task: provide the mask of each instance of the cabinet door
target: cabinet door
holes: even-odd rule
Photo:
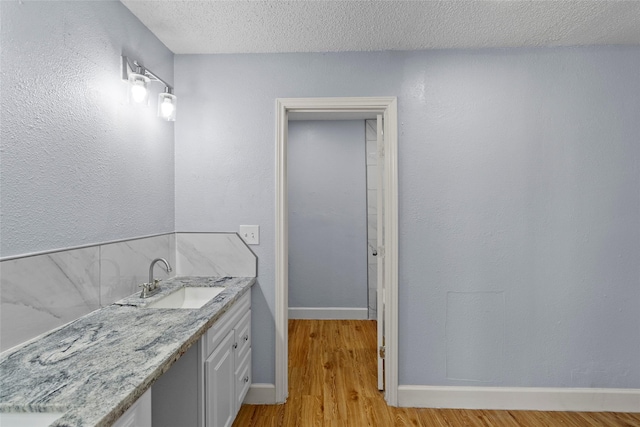
[[[234,339],[234,331],[232,330],[225,337],[205,362],[205,374],[206,378],[205,385],[205,411],[206,427],[231,427],[235,416],[235,390],[234,353],[233,349]]]

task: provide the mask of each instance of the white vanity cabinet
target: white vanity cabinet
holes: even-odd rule
[[[152,402],[151,389],[149,389],[113,424],[113,427],[152,427]]]
[[[249,292],[238,301],[235,307],[231,310],[205,334],[206,346],[206,358],[204,363],[205,381],[205,418],[205,427],[227,427],[231,426],[248,390],[251,380],[251,338],[250,323],[251,319],[250,296]]]
[[[251,383],[251,298],[249,290],[224,314],[220,317],[195,345],[190,348],[168,371],[159,378],[153,386],[153,427],[222,427],[231,426]]]

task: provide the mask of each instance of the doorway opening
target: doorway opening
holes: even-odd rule
[[[384,383],[385,399],[389,405],[397,406],[397,289],[398,285],[397,186],[397,101],[395,97],[377,98],[296,98],[276,100],[276,285],[275,291],[276,303],[275,321],[276,329],[276,368],[275,399],[277,403],[286,402],[288,392],[288,267],[289,253],[288,240],[288,174],[287,163],[288,125],[290,120],[352,120],[375,119],[379,131],[378,152],[380,165],[378,179],[380,186],[377,194],[378,208],[385,212],[378,223],[378,242],[383,241],[376,248],[380,284],[378,288],[377,316],[380,327],[379,343],[379,384]],[[382,370],[382,359],[384,359],[384,370]]]
[[[310,120],[289,121],[288,134],[288,188],[289,258],[288,285],[289,319],[340,320],[365,320],[369,318],[368,308],[368,262],[375,262],[375,258],[368,259],[367,248],[368,233],[367,220],[368,202],[375,207],[375,193],[373,201],[367,200],[367,182],[376,180],[366,175],[365,120],[334,120],[330,121]]]

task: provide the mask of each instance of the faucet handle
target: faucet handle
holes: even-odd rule
[[[151,284],[149,283],[142,283],[137,286],[142,288],[142,290],[140,296],[140,298],[146,298],[147,296],[147,295],[151,289]]]

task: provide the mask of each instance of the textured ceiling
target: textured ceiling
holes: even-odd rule
[[[120,0],[170,49],[176,54],[306,52],[320,52],[503,47],[625,44],[640,45],[640,1],[523,1],[481,1],[477,0],[437,1],[215,1]]]

